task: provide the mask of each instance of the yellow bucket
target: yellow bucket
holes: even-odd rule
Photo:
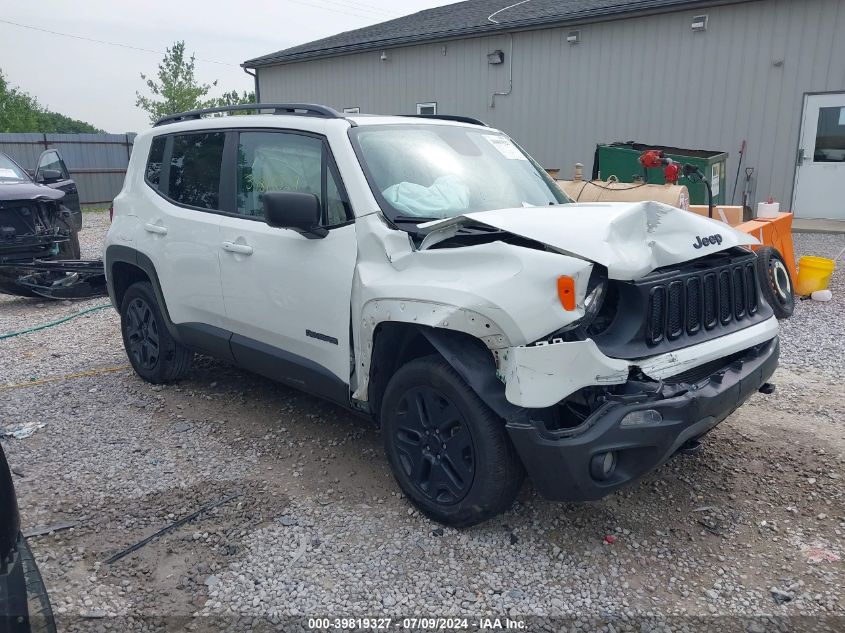
[[[809,295],[816,291],[827,289],[831,275],[835,267],[835,262],[829,259],[812,256],[802,256],[799,261],[799,271],[797,283],[796,294],[803,296]]]

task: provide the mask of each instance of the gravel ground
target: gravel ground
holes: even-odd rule
[[[798,301],[792,318],[782,323],[783,365],[796,370],[820,370],[834,380],[841,380],[845,375],[845,272],[845,256],[831,278],[830,288],[833,295],[833,301],[823,303],[810,300]],[[806,254],[834,259],[845,246],[845,234],[795,234],[796,259]]]
[[[126,368],[115,312],[109,308],[46,330],[2,341],[0,427],[21,423],[47,424],[30,438],[2,440],[16,477],[25,530],[73,521],[76,527],[30,539],[62,627],[65,631],[306,630],[304,616],[467,617],[472,630],[481,616],[520,619],[528,630],[686,631],[844,630],[845,439],[843,275],[837,271],[832,284],[834,303],[801,302],[783,329],[783,355],[774,396],[755,396],[712,433],[698,454],[676,458],[638,484],[593,504],[559,504],[542,501],[527,484],[513,510],[482,526],[462,531],[441,527],[415,512],[399,492],[383,460],[380,437],[368,424],[331,405],[204,357],[181,384],[160,388],[142,382]],[[68,304],[0,296],[0,332],[24,329],[102,303],[103,299]],[[238,496],[109,566],[104,560],[202,506]],[[832,256],[845,244],[844,236],[796,235],[798,253]],[[96,256],[109,221],[106,214],[86,214],[82,240],[84,256]]]

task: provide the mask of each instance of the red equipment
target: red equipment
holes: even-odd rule
[[[660,150],[649,150],[642,153],[638,159],[641,165],[646,169],[664,167],[664,175],[666,183],[673,185],[678,183],[681,169],[680,164],[665,156],[664,152]]]

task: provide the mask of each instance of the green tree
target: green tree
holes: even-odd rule
[[[255,93],[253,92],[244,91],[240,94],[235,90],[228,92],[224,92],[222,96],[217,99],[215,105],[220,107],[243,104],[255,103]]]
[[[211,84],[199,83],[195,76],[195,56],[185,57],[185,41],[178,41],[167,49],[162,63],[158,67],[158,82],[141,73],[141,77],[152,95],[148,97],[136,92],[136,105],[149,113],[152,124],[164,115],[217,105],[215,99],[205,99],[212,87],[216,85],[216,81]]]
[[[0,69],[0,132],[79,133],[99,133],[103,131],[87,123],[70,118],[61,114],[49,111],[38,103],[37,99],[15,87],[11,87]]]
[[[141,76],[152,96],[146,96],[136,91],[136,105],[150,114],[150,123],[155,123],[158,119],[169,114],[203,108],[220,107],[255,102],[255,93],[245,91],[241,93],[235,90],[224,92],[220,97],[209,97],[209,91],[218,84],[216,80],[212,84],[200,83],[195,76],[195,55],[186,56],[184,41],[177,41],[167,49],[162,62],[158,67],[157,81],[142,73]]]

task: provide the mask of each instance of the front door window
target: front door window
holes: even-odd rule
[[[344,223],[351,218],[348,204],[338,184],[338,177],[326,154],[326,149],[323,140],[317,137],[293,133],[256,131],[258,132],[240,132],[239,139],[236,170],[237,186],[237,214],[263,219],[262,195],[266,192],[285,191],[311,193],[317,196],[322,206],[322,225],[328,227]]]

